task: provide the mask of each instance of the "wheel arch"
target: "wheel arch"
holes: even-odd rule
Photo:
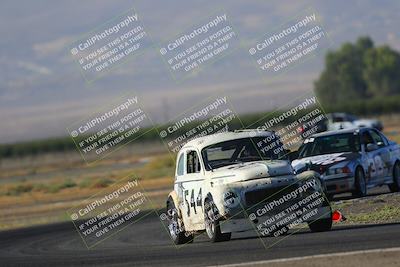
[[[365,176],[366,174],[364,167],[359,163],[357,163],[355,169],[356,172],[358,170],[356,169],[361,169],[363,172]]]
[[[213,197],[211,193],[212,192],[208,192],[204,198],[203,201],[203,208],[205,205],[207,200],[212,201],[213,201]]]
[[[178,216],[181,217],[181,212],[179,206],[179,201],[177,193],[174,191],[173,191],[169,193],[168,198],[167,196],[166,206],[168,206],[168,203],[171,202],[173,203],[178,213]]]
[[[370,179],[369,174],[368,176],[364,167],[361,163],[357,162],[355,165],[354,172],[354,184],[356,181],[357,171],[359,168],[363,172],[365,184],[366,182],[367,184]]]

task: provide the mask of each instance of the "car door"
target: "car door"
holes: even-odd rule
[[[378,170],[379,182],[384,183],[385,177],[391,176],[392,163],[391,160],[391,155],[388,144],[387,140],[384,138],[382,136],[378,131],[374,130],[370,130],[371,135],[378,147],[378,149],[376,152],[375,159],[380,162],[381,166],[378,166]]]
[[[177,158],[177,165],[175,175],[174,191],[177,193],[179,202],[179,206],[183,205],[182,204],[183,196],[183,191],[182,184],[185,179],[185,153],[181,151]]]
[[[381,165],[381,161],[379,157],[377,156],[379,151],[375,150],[369,152],[367,148],[368,144],[375,144],[375,142],[370,133],[367,129],[361,133],[361,141],[364,153],[363,158],[363,162],[367,162],[364,166],[365,173],[366,175],[366,179],[367,185],[376,185],[379,181],[379,169]]]
[[[182,216],[186,226],[191,230],[202,229],[204,225],[203,202],[203,195],[204,174],[200,160],[198,152],[194,149],[188,148],[183,151],[184,166],[183,175],[182,179],[179,179],[179,183],[178,187],[182,197],[181,207]]]

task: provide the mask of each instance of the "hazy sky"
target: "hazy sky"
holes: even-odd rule
[[[0,10],[0,143],[65,135],[67,126],[89,115],[94,111],[127,92],[138,96],[143,107],[156,123],[168,120],[210,95],[219,93],[228,97],[238,113],[270,110],[286,103],[295,96],[313,89],[312,84],[322,70],[325,49],[315,57],[302,63],[276,79],[267,79],[260,74],[244,48],[311,6],[316,11],[332,41],[332,50],[344,42],[353,41],[362,35],[370,35],[377,45],[387,44],[400,51],[400,34],[398,30],[400,7],[399,1],[257,1],[164,1],[112,1],[38,0],[32,1],[2,0]],[[154,44],[143,53],[118,66],[93,83],[86,83],[70,53],[70,44],[107,21],[127,11],[134,7]],[[239,34],[241,48],[220,60],[206,66],[194,76],[179,83],[172,79],[166,65],[158,52],[157,45],[173,37],[210,16],[216,10],[223,10]]]

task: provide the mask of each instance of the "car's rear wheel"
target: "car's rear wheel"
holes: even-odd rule
[[[189,243],[193,242],[194,236],[192,233],[189,233],[184,230],[183,223],[179,217],[179,215],[176,207],[175,206],[174,202],[172,200],[167,202],[167,206],[168,222],[169,222],[168,227],[170,235],[172,239],[175,244],[180,244]]]
[[[360,197],[366,196],[367,194],[367,188],[365,179],[365,175],[363,169],[360,167],[359,166],[356,170],[355,177],[355,189],[353,193],[353,196]]]
[[[332,219],[330,218],[322,218],[324,219],[320,219],[313,222],[308,223],[308,225],[311,231],[314,232],[322,232],[331,230],[332,226]]]
[[[204,207],[204,216],[205,226],[206,232],[210,240],[213,242],[229,241],[231,238],[231,233],[221,233],[220,225],[221,219],[219,216],[219,213],[217,208],[213,201],[209,199],[206,199]]]
[[[397,161],[394,166],[393,171],[393,183],[391,184],[389,184],[389,188],[391,191],[392,192],[396,192],[400,191],[400,162]]]

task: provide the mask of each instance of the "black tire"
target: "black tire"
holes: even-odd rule
[[[206,232],[210,240],[210,241],[214,242],[229,241],[231,238],[231,233],[221,233],[220,225],[221,219],[219,215],[218,211],[213,201],[209,199],[206,199],[204,207],[204,220]]]
[[[175,244],[180,245],[178,244],[192,243],[194,238],[194,235],[185,231],[183,226],[183,222],[181,222],[181,218],[179,218],[178,213],[173,201],[171,200],[167,202],[167,205],[168,223],[168,228],[171,238]]]
[[[323,218],[325,219],[320,219],[313,222],[307,224],[312,232],[322,232],[331,230],[332,226],[332,219],[330,218]]]
[[[365,179],[365,175],[363,170],[361,167],[357,167],[355,174],[355,189],[352,193],[353,196],[358,197],[363,197],[367,195],[367,187]]]
[[[397,161],[394,166],[393,171],[393,183],[388,185],[391,192],[399,192],[400,190],[400,162],[398,161]]]

